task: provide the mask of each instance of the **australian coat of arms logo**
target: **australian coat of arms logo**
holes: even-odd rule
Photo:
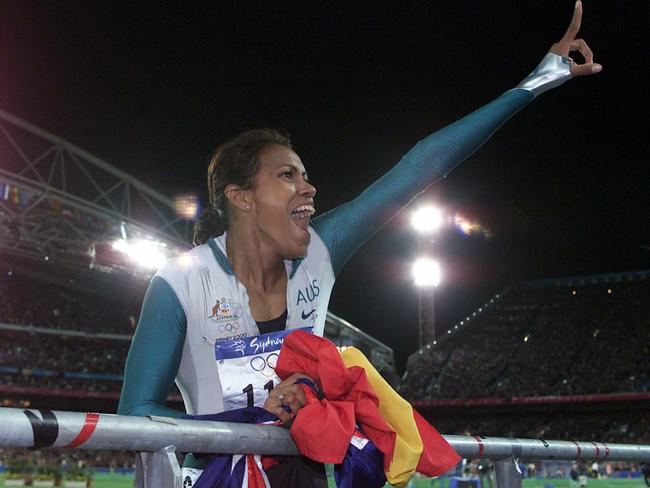
[[[241,315],[241,305],[234,303],[229,299],[225,298],[221,298],[216,301],[215,305],[211,308],[211,314],[207,317],[217,321],[222,320],[233,320],[239,318]]]

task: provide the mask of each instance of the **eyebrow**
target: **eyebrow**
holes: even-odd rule
[[[306,178],[304,179],[308,179],[308,174],[306,168],[301,172],[299,167],[297,163],[281,163],[279,167],[277,168],[279,169],[283,167],[288,167],[297,172],[298,172]]]

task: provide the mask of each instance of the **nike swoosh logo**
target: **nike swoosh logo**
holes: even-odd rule
[[[317,309],[313,309],[308,313],[306,315],[304,311],[301,312],[301,316],[303,320],[305,320],[309,318],[316,310]]]

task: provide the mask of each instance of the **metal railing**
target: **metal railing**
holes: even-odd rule
[[[241,454],[295,455],[298,451],[287,430],[283,427],[206,421],[173,419],[166,417],[139,417],[104,414],[6,408],[0,408],[0,447],[29,448],[69,448],[137,451],[136,487],[172,488],[182,485],[180,471],[174,452]],[[596,442],[447,435],[445,438],[461,457],[494,459],[498,488],[521,487],[521,473],[516,459],[539,460],[559,459],[571,460],[650,461],[650,445],[618,444]]]

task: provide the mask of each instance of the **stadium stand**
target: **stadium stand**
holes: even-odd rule
[[[42,275],[30,275],[7,265],[0,267],[0,322],[12,324],[40,326],[52,329],[70,329],[83,331],[128,334],[134,330],[139,312],[139,308],[145,290],[127,299],[116,290],[112,290],[109,295],[91,292],[71,283],[60,282],[45,281]]]
[[[18,259],[10,259],[0,265],[0,388],[0,397],[2,406],[24,406],[65,410],[115,412],[121,386],[123,366],[128,351],[130,336],[135,328],[144,289],[144,283],[139,290],[112,290],[108,296],[98,291],[98,287],[80,285],[67,275],[48,272],[43,266],[25,265]]]
[[[494,305],[483,308],[450,334],[446,334],[411,357],[401,387],[402,394],[413,400],[527,396],[567,395],[640,391],[650,391],[650,298],[650,272],[522,283],[500,293]]]
[[[650,435],[650,272],[636,272],[527,282],[514,285],[496,295],[488,302],[410,357],[400,388],[401,393],[442,431],[451,434],[462,434],[555,439],[599,439],[608,442],[648,442]]]
[[[128,350],[129,343],[125,341],[109,340],[61,335],[39,334],[29,332],[7,331],[3,333],[4,340],[0,347],[0,366],[16,366],[24,369],[35,370],[72,371],[82,373],[97,373],[113,375],[121,375]]]
[[[445,432],[453,433],[491,436],[554,439],[576,439],[625,443],[648,443],[650,431],[650,413],[645,409],[620,411],[594,412],[584,411],[577,415],[558,415],[558,412],[532,413],[514,415],[511,411],[500,414],[489,414],[481,413],[462,418],[456,417],[437,417],[436,425]]]
[[[650,272],[523,283],[509,287],[454,328],[410,357],[400,390],[443,432],[487,435],[571,439],[601,439],[611,442],[647,442],[650,437],[650,361]],[[138,310],[137,302],[115,296],[103,297],[65,282],[55,284],[0,266],[0,400],[2,405],[65,410],[114,412],[120,392],[123,367]],[[182,409],[177,390],[170,394],[171,405]]]

